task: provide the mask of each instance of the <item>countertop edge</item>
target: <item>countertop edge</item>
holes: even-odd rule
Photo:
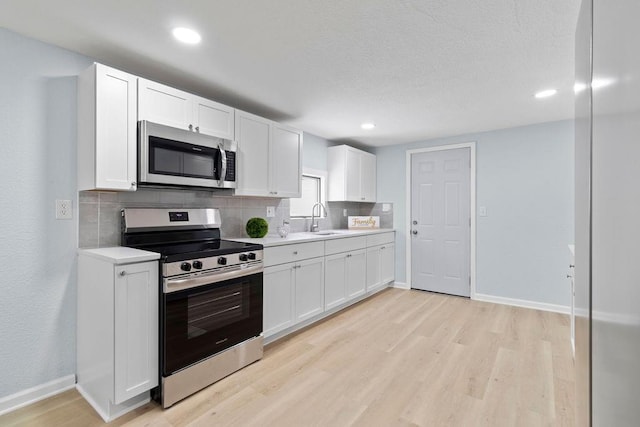
[[[120,247],[92,248],[94,249],[79,249],[78,254],[92,257],[110,262],[116,265],[150,261],[158,260],[161,254],[153,252],[132,248],[118,246]]]
[[[345,238],[371,235],[391,232],[395,232],[395,229],[354,230],[345,230],[337,230],[336,234],[328,235],[312,235],[306,232],[302,232],[290,233],[288,237],[284,238],[274,235],[269,235],[263,238],[233,237],[226,237],[223,239],[248,243],[260,244],[265,247],[269,247],[318,241],[322,241]],[[325,232],[334,230],[320,230],[320,233]]]

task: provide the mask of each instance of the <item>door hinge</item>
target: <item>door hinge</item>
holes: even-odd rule
[[[468,279],[469,281],[469,285],[471,285],[471,279],[470,275]]]
[[[471,227],[471,218],[469,218],[469,227]]]

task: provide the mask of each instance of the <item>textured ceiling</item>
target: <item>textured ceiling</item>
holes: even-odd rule
[[[179,1],[157,0],[3,0],[0,4],[0,25],[16,32],[87,55],[109,65],[214,99],[294,126],[331,140],[353,141],[377,146],[570,118],[573,114],[574,34],[580,0],[272,0],[199,0]],[[189,26],[201,32],[204,41],[198,46],[184,46],[173,40],[170,31],[174,26]],[[559,88],[558,96],[542,100],[533,99],[534,92],[551,87]],[[372,132],[359,129],[363,121],[374,121],[377,126]]]

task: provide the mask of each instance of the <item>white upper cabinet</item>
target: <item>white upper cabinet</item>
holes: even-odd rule
[[[238,143],[238,180],[235,195],[267,197],[300,197],[301,191],[301,164],[303,135],[301,131],[288,127],[252,114],[236,110],[236,139]]]
[[[328,148],[328,201],[341,201],[376,202],[376,155],[345,145],[341,145]]]
[[[138,82],[138,120],[146,120],[165,125],[197,132],[225,139],[234,140],[234,108],[155,82],[140,78]]]
[[[302,153],[302,132],[298,130],[276,123],[272,123],[271,130],[271,187],[278,197],[301,197]]]
[[[238,145],[237,168],[237,187],[234,194],[243,195],[270,196],[269,173],[269,161],[270,121],[241,111],[236,111],[236,133]]]
[[[136,191],[137,145],[136,93],[137,77],[103,65],[95,63],[78,76],[78,150],[78,190],[105,190]]]

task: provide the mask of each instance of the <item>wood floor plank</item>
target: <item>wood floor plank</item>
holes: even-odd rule
[[[569,323],[566,315],[493,304],[422,291],[390,289],[266,347],[263,359],[189,397],[165,411],[152,402],[116,420],[109,425],[134,427],[233,426],[525,426],[574,426],[574,368],[569,339]],[[1,426],[101,426],[102,420],[76,391],[72,390],[0,417]]]

